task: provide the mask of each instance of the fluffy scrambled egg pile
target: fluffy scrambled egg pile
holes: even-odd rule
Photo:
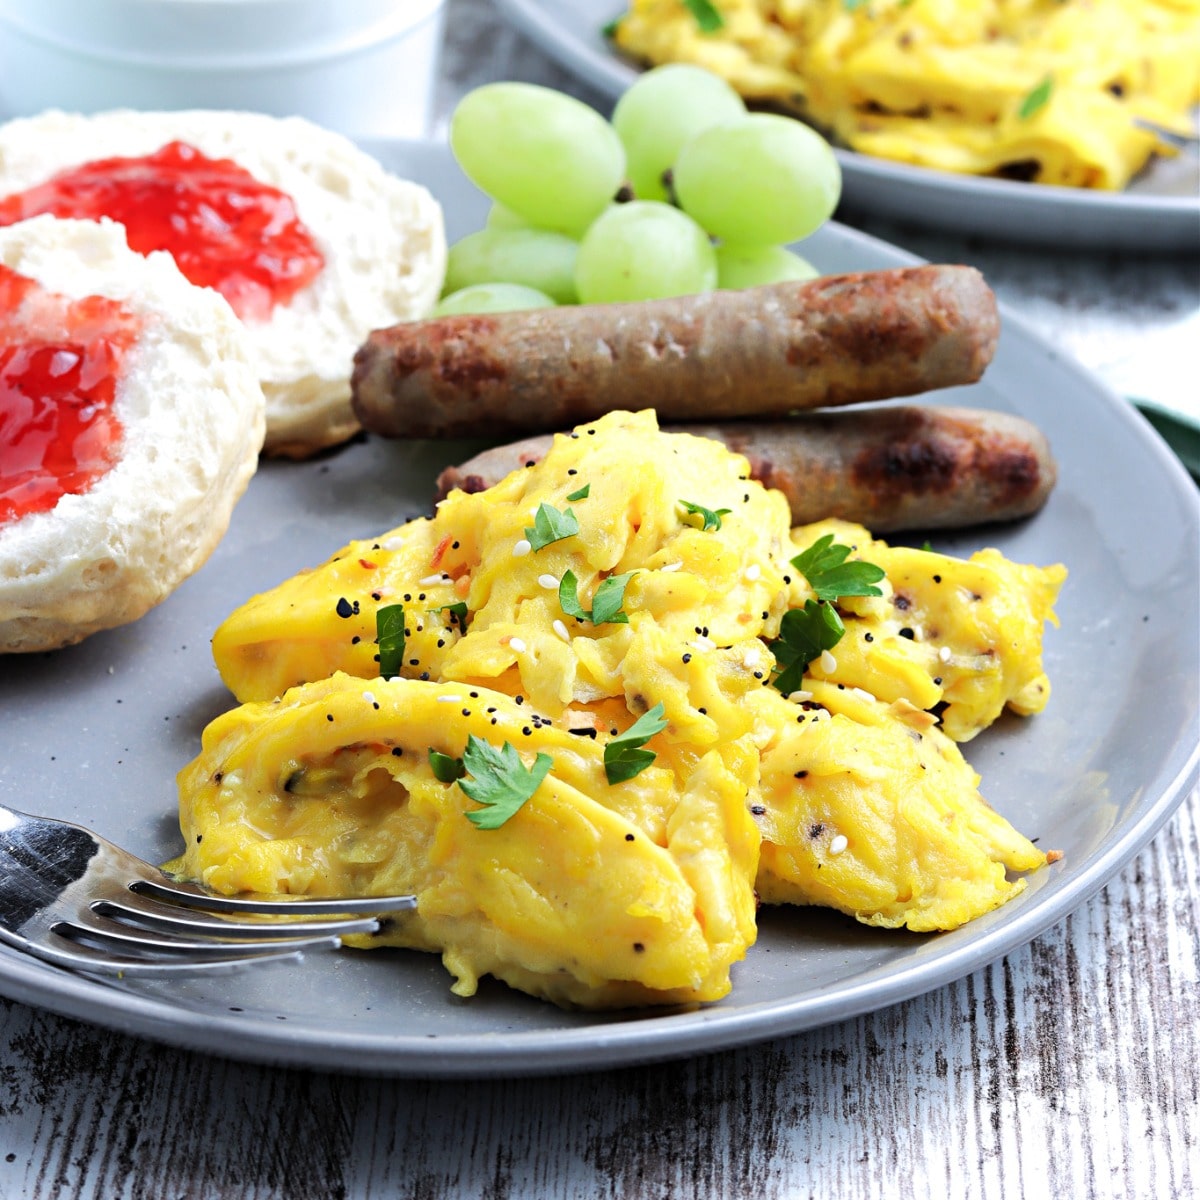
[[[1133,124],[1137,116],[1186,132],[1188,107],[1200,101],[1200,0],[715,0],[718,28],[706,29],[683,0],[634,0],[614,32],[617,46],[648,63],[691,62],[724,77],[748,99],[792,110],[828,133],[836,142],[864,154],[953,172],[999,176],[1072,187],[1121,190],[1161,147],[1156,137]]]
[[[950,929],[1012,898],[1047,857],[981,799],[977,776],[957,749],[1008,708],[1032,714],[1049,698],[1040,645],[1065,569],[1018,565],[987,549],[966,560],[878,543],[862,527],[834,521],[792,529],[785,498],[749,479],[747,460],[704,438],[659,432],[653,412],[612,414],[557,438],[546,457],[480,494],[452,493],[432,516],[345,547],[324,564],[252,599],[224,622],[213,639],[217,667],[241,704],[208,726],[200,755],[178,777],[186,852],[173,869],[220,890],[324,895],[416,893],[419,905],[370,942],[439,951],[464,996],[487,974],[564,1005],[615,1006],[713,1001],[730,990],[730,969],[754,941],[756,902],[830,905],[869,924],[922,930]],[[819,650],[796,643],[794,625],[813,613],[845,632]],[[822,600],[821,587],[845,591],[846,568],[878,580],[862,594]],[[803,556],[813,546],[833,553],[821,572]]]

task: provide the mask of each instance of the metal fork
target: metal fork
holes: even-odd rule
[[[59,966],[77,971],[125,976],[227,971],[250,963],[300,957],[302,950],[340,946],[342,934],[378,932],[386,915],[416,908],[415,896],[286,900],[220,896],[194,884],[179,881],[77,824],[24,814],[0,804],[0,942]],[[281,916],[290,919],[276,923],[268,919]],[[296,917],[325,919],[296,921]]]

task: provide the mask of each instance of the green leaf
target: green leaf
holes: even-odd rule
[[[683,0],[683,4],[694,17],[698,26],[702,32],[715,32],[723,28],[725,23],[721,14],[709,0]]]
[[[702,530],[720,530],[722,526],[721,517],[732,512],[727,508],[719,509],[714,511],[697,504],[682,499],[677,502],[691,515],[699,515],[702,519]]]
[[[583,608],[578,598],[578,582],[573,572],[567,569],[559,581],[559,600],[561,609],[566,615],[598,625],[606,623],[628,623],[628,616],[621,610],[626,586],[634,571],[610,576],[599,584],[593,598],[593,607],[590,611]]]
[[[628,616],[621,610],[624,600],[624,593],[629,580],[635,572],[628,572],[609,576],[600,583],[593,597],[593,606],[590,618],[594,625],[608,623],[628,623]]]
[[[467,629],[468,617],[468,608],[466,602],[461,601],[440,606],[432,611],[437,612],[449,612],[451,624],[457,623],[461,632],[465,633]]]
[[[809,664],[825,650],[832,650],[845,634],[845,627],[835,608],[828,602],[808,599],[803,609],[792,609],[785,613],[780,622],[780,637],[770,644],[776,660],[783,669],[771,682],[785,696],[800,689],[804,674]]]
[[[466,795],[485,807],[465,814],[478,829],[491,830],[502,826],[534,794],[553,765],[553,759],[547,754],[538,752],[532,767],[526,768],[516,749],[507,741],[499,748],[469,734],[462,762],[470,777],[459,779],[458,784]]]
[[[429,762],[435,778],[444,783],[451,783],[462,777],[466,773],[463,759],[447,755],[430,748],[428,752]]]
[[[1053,90],[1053,79],[1051,75],[1047,75],[1022,99],[1017,111],[1018,118],[1023,121],[1030,119],[1048,103]]]
[[[609,40],[615,37],[623,16],[619,15],[601,27],[601,36]]]
[[[545,546],[578,533],[579,525],[572,509],[568,508],[562,512],[543,501],[536,512],[533,527],[526,527],[524,531],[533,550],[539,550]]]
[[[833,534],[826,534],[815,542],[805,551],[791,560],[791,564],[804,576],[818,599],[832,601],[842,596],[880,596],[883,592],[873,584],[884,578],[885,572],[875,564],[860,561],[846,562],[851,550],[845,545],[833,543]]]
[[[381,678],[393,678],[400,674],[406,642],[405,627],[405,612],[403,604],[394,604],[379,608],[376,612],[377,643],[379,650],[379,666]]]
[[[578,501],[587,498],[590,492],[590,484],[586,484],[566,497],[568,501]]]
[[[612,738],[605,746],[604,755],[605,774],[610,785],[633,778],[651,764],[657,758],[654,752],[642,749],[647,740],[665,728],[669,722],[663,717],[664,707],[660,701],[644,714],[623,733]]]

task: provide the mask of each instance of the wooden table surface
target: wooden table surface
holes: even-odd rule
[[[590,1198],[979,1196],[984,1197],[1190,1197],[1200,1193],[1200,795],[1194,792],[1154,841],[1102,891],[1063,923],[995,965],[906,1003],[803,1035],[685,1061],[581,1076],[475,1082],[399,1081],[260,1067],[165,1048],[0,999],[0,1199],[98,1198],[150,1200],[377,1200],[384,1197]],[[982,267],[1003,301],[1025,314],[1091,366],[1104,370],[1200,310],[1200,263],[1194,255],[1064,254],[855,220],[863,227],[927,257],[968,260]],[[458,96],[478,81],[519,77],[560,86],[603,105],[503,23],[484,0],[450,0],[446,53],[435,107],[438,131]]]

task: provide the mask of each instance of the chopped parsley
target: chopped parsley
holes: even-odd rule
[[[431,748],[428,752],[428,759],[435,778],[444,783],[451,783],[464,776],[465,770],[463,759],[444,754]]]
[[[784,696],[798,690],[808,665],[824,651],[833,649],[845,634],[845,627],[833,604],[843,596],[879,596],[883,594],[875,584],[884,578],[885,572],[875,564],[859,561],[848,561],[851,548],[833,541],[833,534],[825,534],[790,562],[803,575],[817,598],[807,600],[802,609],[791,609],[781,618],[779,638],[772,643],[771,648],[781,669],[772,682]]]
[[[780,625],[780,636],[770,645],[781,670],[771,682],[785,696],[799,690],[808,665],[825,650],[831,650],[841,639],[845,632],[844,624],[833,605],[827,602],[808,599],[803,609],[791,609],[783,615]]]
[[[461,601],[443,605],[432,611],[439,612],[448,612],[451,625],[457,624],[463,633],[467,631],[468,615],[468,608],[466,602]]]
[[[568,501],[578,501],[587,498],[590,492],[590,484],[586,484],[566,497]]]
[[[669,722],[663,717],[664,707],[660,701],[644,714],[623,733],[612,738],[604,748],[604,763],[606,776],[609,784],[615,784],[633,778],[651,764],[657,756],[654,752],[642,748],[647,740],[664,729]]]
[[[1047,75],[1028,93],[1024,96],[1017,110],[1018,119],[1025,121],[1030,119],[1048,103],[1053,90],[1053,76]]]
[[[716,32],[724,27],[724,19],[716,7],[708,0],[683,0],[684,7],[691,13],[701,31],[707,33]]]
[[[630,572],[609,576],[600,583],[593,596],[593,606],[590,611],[583,608],[578,597],[578,582],[573,572],[567,569],[559,582],[559,603],[564,613],[577,619],[588,621],[595,625],[607,623],[628,623],[628,617],[622,610],[626,585],[634,572]]]
[[[507,741],[499,748],[472,735],[468,735],[467,744],[461,762],[469,777],[458,778],[458,785],[467,796],[485,807],[465,814],[478,829],[492,830],[502,826],[534,794],[553,764],[552,757],[542,752],[538,753],[532,766],[526,767],[514,746]]]
[[[677,502],[690,515],[699,516],[702,520],[701,529],[705,531],[710,530],[720,530],[722,525],[721,517],[728,514],[732,511],[727,508],[712,510],[698,504],[681,499]]]
[[[532,550],[536,551],[552,543],[579,533],[579,524],[572,509],[568,508],[561,511],[544,502],[539,505],[535,515],[533,528],[526,527],[524,531]]]
[[[825,534],[802,553],[791,560],[791,564],[803,574],[819,601],[833,601],[843,596],[880,596],[883,592],[873,585],[883,579],[885,572],[875,564],[859,561],[846,562],[851,552],[850,547],[833,542],[833,534]]]
[[[379,651],[379,666],[381,678],[391,678],[399,676],[406,644],[405,623],[405,612],[403,604],[394,604],[379,608],[376,612],[376,640]]]

